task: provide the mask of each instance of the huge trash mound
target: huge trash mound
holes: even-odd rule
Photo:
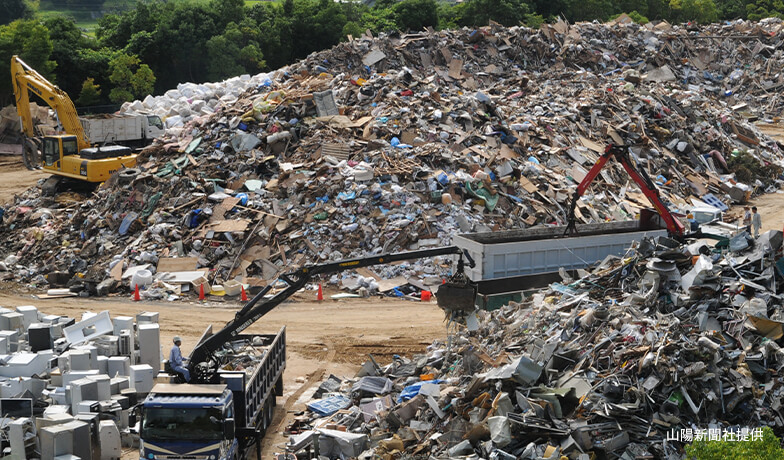
[[[262,286],[293,267],[330,260],[449,244],[453,235],[565,223],[569,196],[609,143],[628,145],[639,168],[650,176],[671,208],[685,214],[695,199],[721,208],[748,200],[752,194],[776,189],[782,164],[781,146],[760,132],[752,120],[772,120],[782,110],[782,21],[768,20],[696,27],[615,23],[548,24],[539,29],[496,27],[364,37],[340,44],[273,73],[238,77],[219,83],[183,84],[165,94],[126,104],[124,110],[162,115],[169,134],[141,154],[136,168],[119,172],[85,200],[67,193],[45,198],[37,187],[20,193],[6,212],[0,244],[0,275],[36,287],[65,287],[80,295],[105,294],[134,281],[148,298],[175,298],[197,279],[214,285],[236,279],[251,286]],[[583,223],[633,219],[649,202],[619,165],[612,162],[578,204],[575,216]],[[427,283],[441,283],[448,259],[375,268],[377,279],[414,275]],[[350,286],[377,289],[376,278],[356,277]]]

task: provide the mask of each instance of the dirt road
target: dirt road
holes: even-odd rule
[[[780,190],[778,192],[760,196],[751,201],[750,205],[757,206],[758,210],[762,218],[762,231],[772,230],[780,230],[784,229],[784,191]]]
[[[0,206],[7,203],[12,202],[14,195],[22,192],[35,185],[39,179],[48,177],[50,175],[39,171],[28,171],[24,166],[20,157],[10,156],[0,156]]]
[[[279,398],[273,425],[263,442],[263,458],[270,458],[275,451],[279,452],[287,440],[280,433],[291,419],[291,412],[302,410],[311,393],[324,377],[331,373],[341,377],[352,377],[371,352],[380,364],[389,363],[393,354],[407,356],[421,352],[435,339],[445,339],[446,331],[442,313],[435,304],[373,298],[325,302],[301,301],[286,303],[278,307],[250,328],[248,332],[275,333],[285,325],[287,329],[287,366],[284,376],[284,398]],[[171,336],[178,335],[183,339],[183,351],[186,355],[209,323],[219,328],[232,318],[238,305],[223,303],[173,303],[131,302],[130,298],[38,300],[29,296],[12,295],[6,292],[0,294],[0,306],[36,305],[42,312],[79,318],[83,312],[108,310],[113,316],[122,315],[130,316],[143,311],[156,311],[160,313],[161,337],[164,353],[168,354]],[[138,458],[138,451],[128,450],[122,458]],[[315,294],[304,294],[300,298],[315,298]]]

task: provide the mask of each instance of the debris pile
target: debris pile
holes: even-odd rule
[[[112,320],[107,312],[82,314],[81,321],[63,316],[43,314],[34,306],[19,306],[14,309],[0,308],[0,353],[2,360],[0,367],[0,412],[5,421],[1,429],[4,440],[3,454],[23,458],[55,458],[59,455],[71,455],[80,458],[121,458],[122,446],[129,447],[135,443],[129,418],[132,409],[151,389],[160,367],[160,342],[158,313],[148,312],[139,313],[135,318],[119,316]]]
[[[307,405],[309,409],[288,427],[290,452],[315,448],[330,458],[397,458],[408,455],[435,458],[539,459],[544,458],[681,458],[681,433],[748,433],[762,426],[771,426],[779,436],[784,432],[784,419],[781,414],[784,322],[781,312],[782,232],[770,230],[755,241],[744,233],[733,239],[726,251],[698,242],[685,246],[665,237],[644,240],[623,257],[610,257],[580,279],[556,283],[519,303],[511,303],[493,312],[479,311],[446,345],[436,342],[422,355],[398,359],[384,368],[369,360],[355,378],[342,381],[334,375],[322,383]]]
[[[34,306],[18,306],[14,310],[0,307],[0,415],[5,421],[0,429],[3,439],[3,456],[50,459],[68,455],[83,459],[99,458],[118,459],[122,456],[121,447],[138,447],[139,439],[138,407],[157,383],[169,383],[175,375],[175,371],[161,371],[161,348],[159,318],[158,312],[140,312],[135,317],[121,316],[110,317],[109,312],[84,313],[80,319],[42,313]],[[245,336],[228,342],[215,352],[214,358],[220,361],[222,371],[240,380],[257,383],[271,344],[282,341],[282,334]]]
[[[751,194],[777,188],[782,162],[781,146],[759,132],[749,120],[777,115],[784,104],[776,91],[782,84],[780,19],[693,28],[627,24],[551,24],[539,29],[490,27],[358,39],[319,53],[269,75],[239,77],[223,85],[185,85],[164,95],[129,104],[127,110],[153,111],[165,117],[171,135],[142,153],[137,168],[120,172],[83,202],[68,196],[42,197],[36,188],[21,194],[7,211],[0,246],[7,278],[44,287],[53,271],[72,275],[64,285],[79,296],[110,292],[130,283],[135,272],[144,269],[142,297],[173,298],[197,284],[217,293],[234,280],[250,287],[264,286],[279,273],[313,262],[449,244],[452,235],[565,223],[567,203],[572,191],[609,143],[630,145],[633,158],[658,186],[665,202],[685,215],[696,201],[721,208],[750,199]],[[579,202],[575,214],[584,223],[631,219],[649,203],[619,165],[613,164]],[[348,284],[365,288],[386,277],[402,275],[423,279],[445,269],[446,260],[368,272]],[[739,182],[730,167],[734,158],[747,155],[765,173]]]

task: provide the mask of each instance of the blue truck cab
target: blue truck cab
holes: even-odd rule
[[[141,427],[140,458],[145,460],[182,458],[212,460],[229,460],[238,458],[239,444],[235,434],[234,404],[233,395],[226,385],[157,384],[143,403]]]
[[[185,384],[163,383],[156,384],[141,405],[140,436],[140,460],[166,459],[221,460],[238,460],[246,458],[260,442],[272,420],[277,396],[282,396],[286,348],[284,327],[276,334],[262,334],[236,335],[226,343],[220,354],[223,360],[219,371],[209,381]],[[255,448],[258,459],[259,449]]]

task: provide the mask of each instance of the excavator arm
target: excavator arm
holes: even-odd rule
[[[657,188],[645,171],[636,169],[625,147],[610,144],[606,147],[605,152],[594,165],[578,186],[573,195],[570,205],[566,232],[576,232],[575,221],[575,209],[578,201],[602,169],[613,156],[623,167],[648,199],[664,221],[671,236],[681,239],[685,233],[685,227],[670,211],[661,199]]]
[[[48,104],[57,114],[58,118],[66,133],[76,136],[79,150],[90,148],[90,141],[87,137],[79,119],[74,105],[67,93],[63,91],[21,60],[18,56],[14,55],[11,60],[12,83],[15,96],[17,111],[22,122],[22,129],[25,136],[30,139],[35,138],[35,133],[30,105],[29,92],[33,92]]]
[[[463,255],[471,268],[476,264],[469,255],[456,246],[406,252],[385,254],[376,256],[346,260],[323,264],[306,266],[292,272],[280,275],[277,281],[269,284],[257,294],[240,310],[235,314],[235,318],[218,332],[200,341],[190,354],[188,365],[191,375],[195,377],[194,381],[205,383],[211,381],[216,374],[219,359],[215,359],[214,354],[243,331],[306,285],[314,276],[328,274],[375,265],[445,255],[455,254],[459,255],[457,271],[452,282],[446,283],[439,288],[438,298],[441,299],[441,290],[447,291],[451,289],[458,293],[473,293],[462,300],[466,305],[452,305],[458,309],[465,308],[468,303],[473,308],[476,290],[463,275],[464,266]],[[268,298],[264,298],[279,281],[285,282],[288,287]],[[445,292],[444,298],[448,298],[450,302],[461,302],[455,296]],[[454,279],[460,280],[455,284]]]

